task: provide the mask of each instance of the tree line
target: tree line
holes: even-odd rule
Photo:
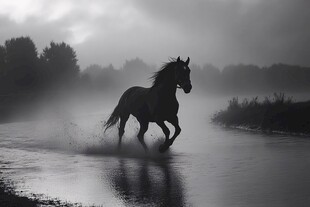
[[[4,45],[0,45],[0,94],[14,94],[32,92],[43,92],[48,90],[61,89],[86,88],[92,90],[113,90],[118,89],[123,90],[134,85],[139,85],[150,86],[151,82],[149,78],[159,67],[146,64],[143,60],[138,58],[125,61],[122,67],[116,69],[113,65],[103,66],[93,64],[81,71],[77,61],[76,53],[72,47],[64,42],[58,43],[52,42],[39,54],[35,45],[30,37],[19,37],[10,39],[5,41]],[[261,67],[254,65],[228,65],[221,70],[217,67],[207,63],[203,66],[193,64],[189,67],[192,69],[191,77],[193,84],[194,90],[200,90],[206,93],[218,93],[222,94],[239,93],[256,93],[275,92],[279,91],[284,92],[288,91],[293,92],[307,92],[310,88],[310,68],[283,64],[275,64],[268,67]]]
[[[241,64],[237,65],[228,65],[221,70],[211,64],[206,64],[202,67],[195,64],[190,65],[191,71],[191,77],[193,84],[194,90],[203,92],[203,93],[226,94],[238,93],[243,94],[283,92],[308,92],[310,89],[310,68],[308,67],[295,66],[283,64],[275,64],[268,67],[260,67],[253,65],[245,65]],[[151,82],[148,78],[159,68],[157,67],[148,65],[138,58],[128,61],[126,61],[122,68],[116,69],[111,65],[104,67],[97,65],[92,65],[86,68],[83,72],[83,74],[87,75],[92,88],[99,89],[108,89],[120,87],[123,89],[132,85],[141,85],[148,86]]]
[[[199,87],[208,92],[229,94],[234,93],[247,93],[251,94],[277,92],[308,92],[310,89],[310,68],[278,63],[280,64],[274,64],[268,67],[261,67],[254,65],[246,65],[242,64],[236,65],[229,65],[220,70],[212,65],[208,64],[201,68],[197,65],[192,66],[193,70],[193,77],[199,86]]]
[[[122,67],[117,69],[111,64],[107,66],[102,66],[95,64],[89,66],[84,70],[82,72],[82,77],[87,78],[87,81],[84,81],[84,84],[86,84],[91,88],[97,90],[124,90],[129,87],[135,85],[150,86],[151,82],[150,77],[157,69],[155,66],[151,66],[147,64],[140,58],[134,58],[136,59],[126,60]]]

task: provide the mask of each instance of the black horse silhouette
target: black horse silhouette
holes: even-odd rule
[[[161,128],[166,137],[164,144],[160,145],[159,150],[161,152],[165,152],[172,144],[181,131],[178,121],[178,116],[177,116],[179,105],[176,96],[176,90],[178,87],[183,89],[185,93],[189,93],[191,91],[192,87],[190,79],[189,56],[185,63],[179,56],[177,59],[173,59],[169,62],[163,65],[160,71],[156,72],[152,77],[153,81],[153,85],[149,88],[139,87],[137,86],[127,89],[121,97],[118,104],[105,124],[106,130],[117,123],[120,118],[119,131],[119,142],[118,147],[121,148],[121,140],[124,133],[125,125],[131,113],[136,118],[140,124],[140,130],[137,136],[145,151],[148,149],[144,141],[144,135],[148,128],[149,122],[156,122]],[[170,131],[163,121],[167,121],[175,127],[175,132],[171,139],[169,139]]]

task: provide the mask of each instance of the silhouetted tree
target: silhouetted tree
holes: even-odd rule
[[[221,81],[220,80],[220,72],[219,68],[218,68],[211,64],[206,64],[203,66],[202,73],[203,71],[202,77],[204,77],[205,81],[205,87],[207,91],[214,92],[218,92]]]
[[[121,71],[115,69],[113,65],[110,64],[109,66],[105,67],[103,67],[99,65],[94,64],[89,66],[83,71],[83,75],[86,74],[88,75],[92,84],[93,88],[100,89],[104,89],[104,90],[113,88],[118,87],[119,87],[120,83],[120,75]]]
[[[191,78],[193,82],[197,85],[197,89],[201,89],[207,92],[211,92],[214,93],[219,92],[219,88],[221,80],[220,71],[219,69],[211,64],[205,64],[202,69],[199,65],[193,64],[189,67],[192,69]]]
[[[4,46],[0,45],[0,78],[4,76],[5,72],[5,71],[6,63],[5,65],[6,60],[5,59],[6,55],[6,51]]]
[[[127,60],[121,69],[122,73],[122,79],[121,84],[122,84],[124,88],[134,84],[137,85],[141,85],[145,86],[150,85],[151,82],[149,78],[155,70],[154,68],[145,63],[142,59],[138,58],[134,58],[136,59]]]
[[[82,73],[80,76],[80,78],[79,85],[81,89],[85,89],[90,90],[88,89],[93,89],[93,87],[91,81],[90,75],[86,73]]]
[[[90,83],[90,87],[94,88],[95,89],[101,89],[100,84],[102,82],[101,78],[102,79],[103,68],[99,65],[95,64],[92,64],[82,71],[82,77],[87,76],[87,78]]]
[[[258,66],[252,65],[246,65],[240,64],[238,65],[229,65],[225,67],[224,68],[222,72],[222,88],[227,92],[253,92],[262,91],[264,87],[265,83],[264,82],[264,71],[260,68]]]
[[[6,50],[4,46],[0,45],[0,74],[2,74],[4,70],[6,59],[5,60],[6,56]]]
[[[206,81],[204,76],[203,73],[201,66],[196,64],[192,64],[190,65],[191,73],[191,78],[194,84],[195,83],[197,87],[198,88],[203,90],[205,89],[205,85]]]
[[[223,69],[221,77],[222,81],[222,87],[224,91],[229,92],[240,92],[244,93],[263,92],[272,92],[276,91],[287,92],[307,92],[310,88],[310,68],[306,67],[295,66],[283,64],[275,64],[269,67],[260,68],[254,65],[231,65],[227,66]]]
[[[106,67],[103,68],[102,71],[100,78],[102,80],[97,79],[97,82],[101,81],[100,82],[101,87],[108,89],[108,88],[112,88],[119,87],[120,81],[120,71],[115,69],[113,65],[111,64]]]
[[[89,66],[84,69],[82,73],[85,74],[87,74],[90,78],[92,81],[97,77],[101,75],[103,68],[103,67],[97,64],[93,64]]]
[[[5,62],[6,62],[5,58],[6,54],[5,47],[1,45],[0,46],[0,93],[2,93],[6,91],[6,87],[7,83],[6,79],[5,75],[6,77],[6,66]]]
[[[5,67],[5,71],[9,86],[8,84],[7,88],[14,90],[22,90],[33,89],[38,81],[38,68],[37,66],[38,56],[36,47],[33,41],[28,37],[21,37],[17,38],[12,38],[5,42],[5,50],[0,49],[5,52],[5,57],[4,61]]]
[[[46,47],[40,57],[41,63],[45,69],[45,72],[50,78],[53,83],[51,84],[58,84],[62,85],[68,83],[70,84],[79,77],[79,67],[77,63],[76,52],[67,44],[63,42],[59,43],[51,42],[49,47]]]
[[[151,72],[150,70],[150,66],[146,64],[143,60],[139,58],[134,58],[136,59],[126,60],[126,61],[122,68],[122,71],[123,69],[125,73],[131,73],[129,74],[136,73],[134,74],[141,72],[145,73],[146,71]]]

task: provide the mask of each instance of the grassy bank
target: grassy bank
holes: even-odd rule
[[[257,97],[250,99],[252,100],[245,99],[240,103],[237,96],[229,101],[229,104],[226,110],[218,111],[212,118],[212,122],[231,127],[245,127],[250,129],[254,129],[272,132],[274,131],[290,133],[295,133],[310,134],[310,101],[304,102],[293,102],[291,97],[287,97],[282,93],[275,93],[273,97],[266,97],[263,101],[259,101]]]

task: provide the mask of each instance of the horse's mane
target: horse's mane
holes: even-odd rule
[[[152,87],[157,86],[164,81],[165,77],[167,77],[168,73],[172,71],[171,68],[174,67],[177,62],[178,61],[174,58],[169,58],[170,62],[164,63],[159,71],[155,72],[150,78],[153,82]]]

